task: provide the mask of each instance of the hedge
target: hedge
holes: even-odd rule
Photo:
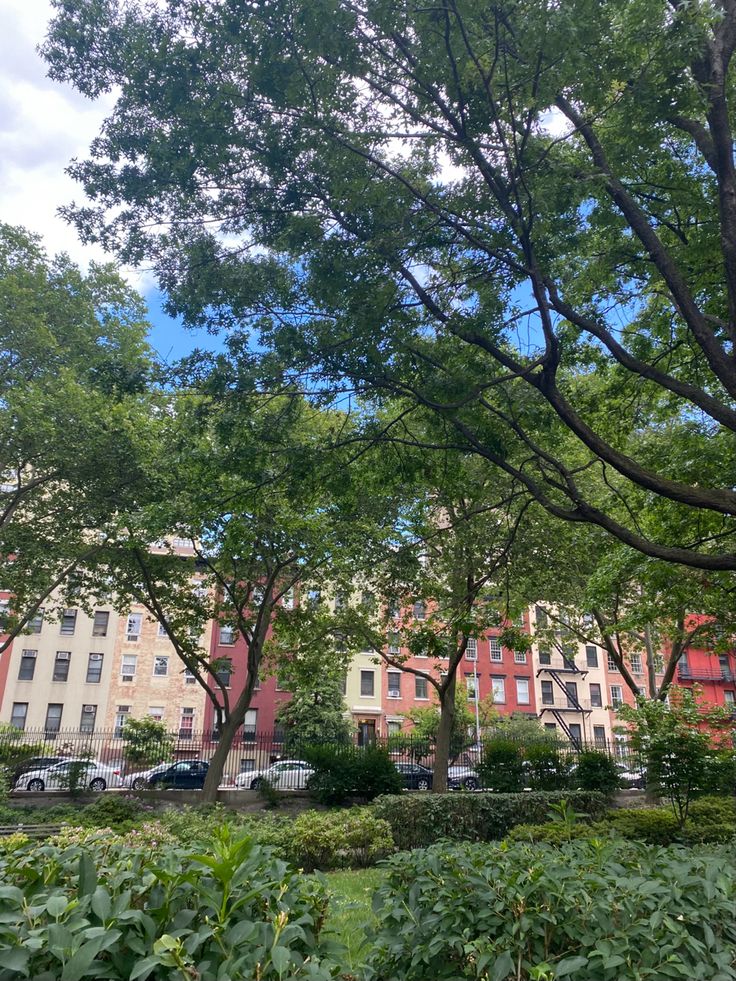
[[[518,824],[540,824],[549,819],[550,805],[564,800],[568,801],[574,811],[588,815],[594,820],[603,817],[609,805],[607,796],[598,792],[578,791],[552,792],[528,792],[504,794],[486,793],[459,793],[455,794],[382,796],[376,799],[372,805],[375,815],[389,822],[398,849],[425,847],[441,839],[484,841],[501,840]]]

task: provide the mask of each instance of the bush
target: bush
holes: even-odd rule
[[[612,796],[621,784],[616,761],[607,754],[599,751],[586,751],[579,754],[576,765],[569,781],[571,786],[584,790],[599,791]]]
[[[498,792],[510,793],[522,791],[524,784],[524,772],[522,754],[518,744],[511,740],[499,737],[488,741],[484,746],[482,762],[477,768],[483,786]]]
[[[513,828],[505,840],[509,842],[544,843],[557,846],[584,839],[596,837],[609,837],[613,834],[611,830],[604,822],[596,822],[592,824],[577,824],[573,826],[560,822],[551,821],[543,824],[522,824]]]
[[[568,757],[562,755],[557,747],[544,743],[529,745],[526,750],[526,772],[528,784],[533,790],[552,791],[564,789],[568,784],[572,763]]]
[[[129,830],[139,822],[146,811],[137,799],[113,795],[103,795],[79,812],[79,824],[94,827],[108,827],[118,830]]]
[[[551,805],[566,799],[573,810],[586,814],[595,819],[605,815],[608,802],[604,795],[594,792],[567,791],[563,792],[526,792],[515,794],[478,793],[437,795],[407,795],[382,797],[373,802],[373,812],[388,821],[397,847],[401,849],[429,846],[441,838],[455,840],[490,841],[503,839],[512,828],[519,824],[537,824],[547,821]]]
[[[341,958],[343,951],[333,942],[320,938],[328,902],[323,881],[297,873],[246,838],[236,839],[227,830],[213,834],[212,848],[202,854],[193,849],[162,846],[154,853],[124,844],[87,840],[84,845],[30,845],[0,856],[3,888],[0,892],[0,981],[29,977],[43,981],[104,978],[113,981],[176,978],[258,978],[268,981],[295,979],[327,981],[341,972],[331,955]]]
[[[379,747],[371,746],[365,748],[330,746],[313,746],[306,749],[304,756],[316,771],[310,779],[310,792],[318,801],[328,804],[340,804],[349,798],[356,796],[369,801],[381,794],[398,793],[402,787],[401,779],[387,752]]]
[[[426,850],[400,854],[386,861],[386,877],[373,898],[378,925],[369,940],[371,977],[443,981],[562,978],[573,981],[619,981],[623,979],[733,979],[733,951],[736,944],[736,854],[729,848],[696,855],[677,847],[667,849],[613,840],[573,842],[559,847],[517,844],[498,848],[480,844],[435,845]]]
[[[708,794],[717,794],[732,795],[736,794],[736,750],[721,750],[711,753],[708,757],[702,782],[702,787]],[[692,811],[692,803],[689,810]]]
[[[284,846],[289,860],[309,871],[316,869],[326,870],[344,867],[363,867],[372,864],[393,850],[394,844],[389,824],[365,808],[355,808],[346,811],[328,812],[305,812],[298,817],[285,837]]]

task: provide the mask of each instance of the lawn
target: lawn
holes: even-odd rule
[[[348,971],[354,972],[365,959],[365,931],[374,921],[371,905],[373,893],[382,880],[383,874],[381,869],[371,868],[354,871],[339,871],[328,873],[326,877],[330,893],[330,903],[326,929],[349,948],[349,958],[345,966]]]

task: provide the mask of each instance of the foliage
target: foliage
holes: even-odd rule
[[[131,769],[139,769],[151,766],[169,759],[173,750],[174,740],[167,730],[166,724],[151,717],[137,719],[132,717],[127,719],[122,731],[122,737],[126,762]]]
[[[583,812],[594,819],[602,817],[606,810],[607,800],[605,796],[595,792],[570,791],[566,792],[524,792],[515,794],[469,793],[465,794],[385,796],[378,799],[372,805],[377,816],[389,822],[398,849],[426,847],[439,839],[482,841],[487,842],[501,840],[516,824],[545,822],[548,818],[548,813],[551,805],[566,799],[575,811]]]
[[[352,725],[345,716],[346,706],[342,691],[342,681],[323,675],[308,688],[298,688],[293,691],[291,699],[278,707],[276,721],[284,730],[284,755],[289,756],[296,755],[304,743],[319,742],[348,742],[352,733]]]
[[[706,771],[702,784],[704,790],[709,794],[736,794],[736,750],[730,749],[721,749],[717,751],[711,751],[706,762]],[[693,803],[690,808],[692,812]]]
[[[8,723],[0,723],[0,799],[2,799],[11,786],[15,769],[26,761],[34,757],[49,755],[49,750],[46,743],[29,743],[24,733]]]
[[[298,816],[287,833],[285,845],[288,857],[293,863],[311,871],[315,869],[324,870],[343,867],[361,867],[371,865],[394,849],[390,825],[367,808],[351,808],[332,812],[306,812]]]
[[[522,791],[524,784],[524,773],[522,752],[520,746],[512,740],[497,737],[484,743],[482,760],[477,769],[483,786],[494,791],[508,793]]]
[[[616,760],[606,753],[592,750],[582,752],[578,755],[574,770],[570,777],[570,785],[583,790],[596,790],[608,795],[613,794],[620,786],[620,778]]]
[[[349,746],[341,747],[314,746],[305,748],[303,755],[315,770],[309,785],[310,792],[320,803],[339,804],[351,797],[358,797],[368,801],[379,795],[399,792],[402,786],[402,781],[386,750],[376,746],[357,747]]]
[[[529,786],[536,790],[559,790],[567,786],[573,761],[556,746],[543,743],[536,743],[528,746],[525,753],[526,776]]]
[[[271,809],[277,808],[283,800],[283,795],[273,783],[266,778],[259,778],[257,786],[257,790],[259,798],[264,801],[265,806]]]
[[[49,844],[18,849],[0,858],[4,886],[0,898],[0,945],[3,949],[1,981],[19,976],[77,981],[82,978],[133,979],[245,976],[282,981],[285,977],[325,981],[339,972],[330,955],[340,950],[320,937],[328,901],[322,881],[296,873],[246,838],[236,838],[226,829],[212,834],[211,848],[201,854],[194,849],[163,846],[156,851],[94,842],[62,848]]]
[[[639,699],[636,707],[621,706],[618,717],[629,726],[631,745],[646,762],[648,783],[658,785],[669,799],[681,826],[687,819],[691,798],[708,790],[709,763],[717,740],[728,729],[733,729],[733,723],[727,712],[720,708],[701,704],[701,690],[676,688],[672,690],[669,703]]]
[[[493,978],[498,981],[564,978],[574,981],[669,978],[734,978],[732,956],[736,935],[733,907],[736,897],[736,856],[732,848],[696,854],[680,848],[659,848],[628,842],[579,841],[556,847],[515,843],[498,849],[476,844],[456,845],[441,844],[392,857],[386,864],[387,875],[373,899],[378,925],[371,937],[370,978],[399,977],[407,981]]]
[[[146,814],[146,809],[136,798],[105,794],[84,808],[79,815],[79,823],[86,826],[107,827],[120,831],[126,831],[137,825]]]

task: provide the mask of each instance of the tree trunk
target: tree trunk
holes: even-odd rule
[[[207,803],[216,802],[218,789],[221,782],[226,761],[231,750],[238,727],[242,724],[245,713],[239,713],[231,713],[220,729],[218,745],[211,759],[202,792],[202,801]]]
[[[433,791],[437,793],[446,792],[448,779],[447,774],[449,763],[451,735],[453,731],[455,714],[455,697],[456,679],[454,673],[448,683],[440,692],[440,716],[435,749],[435,757],[433,783]]]

